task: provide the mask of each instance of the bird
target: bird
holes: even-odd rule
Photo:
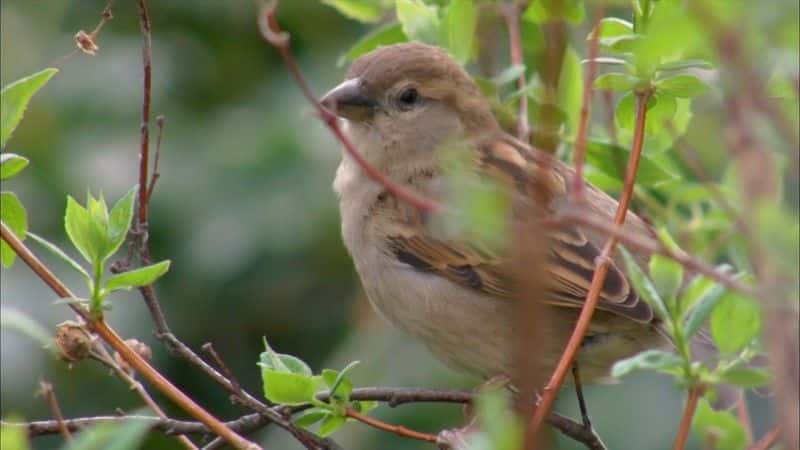
[[[353,261],[368,300],[379,315],[425,345],[443,362],[461,371],[488,379],[513,373],[516,303],[520,295],[532,296],[547,308],[547,321],[539,324],[542,334],[565,345],[581,312],[606,235],[564,223],[543,232],[544,256],[537,267],[515,268],[513,243],[492,241],[436,218],[447,213],[429,212],[392,195],[386,186],[372,180],[349,154],[344,151],[332,185],[338,197],[343,241]],[[501,230],[511,230],[526,206],[539,218],[553,217],[569,206],[575,172],[570,166],[504,132],[492,112],[490,103],[464,68],[440,47],[414,42],[379,47],[353,61],[343,81],[321,98],[321,104],[340,119],[343,132],[370,165],[397,184],[445,206],[458,194],[448,174],[455,158],[475,182],[488,179],[508,201],[509,208],[500,212]],[[647,349],[668,347],[670,343],[654,310],[634,291],[619,254],[613,255],[597,308],[575,361],[581,367],[581,379],[588,382],[609,380],[613,363]],[[619,202],[587,182],[582,193],[581,212],[611,223]],[[537,349],[537,342],[524,343],[547,371],[553,371],[564,345]],[[527,273],[547,280],[545,288],[537,292],[517,293],[514,273]],[[622,228],[625,234],[646,235],[649,231],[643,220],[630,211]],[[645,263],[648,255],[636,254],[637,261]],[[534,184],[547,195],[532,194]],[[456,224],[464,215],[454,214]]]

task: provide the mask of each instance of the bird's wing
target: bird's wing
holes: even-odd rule
[[[511,299],[513,295],[512,262],[508,256],[497,254],[480,246],[440,239],[430,235],[423,226],[398,227],[395,232],[387,237],[390,250],[398,260],[420,271],[436,274],[467,288],[477,290],[499,299]],[[595,263],[601,252],[578,227],[565,226],[555,230],[548,230],[548,246],[545,273],[548,278],[548,291],[542,300],[550,304],[565,307],[581,307],[587,295],[595,269]],[[493,141],[480,149],[479,160],[484,171],[496,177],[501,176],[514,181],[519,188],[531,178],[534,170],[549,155],[543,155],[510,138]],[[623,272],[612,262],[600,295],[598,308],[644,323],[652,321],[654,312],[634,291]],[[557,196],[563,196],[566,190],[565,177],[570,178],[569,168],[553,161],[554,166],[547,170],[549,188]]]

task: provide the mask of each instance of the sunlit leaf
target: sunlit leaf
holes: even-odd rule
[[[30,100],[35,93],[47,83],[50,79],[58,70],[53,68],[49,68],[24,78],[18,80],[4,87],[0,93],[0,148],[4,148],[7,141],[19,123]]]
[[[665,372],[671,372],[676,368],[682,366],[682,361],[680,357],[674,353],[660,350],[647,350],[632,357],[621,360],[614,364],[611,373],[613,377],[619,378],[635,371],[647,370]]]
[[[594,89],[607,90],[619,92],[632,90],[636,86],[639,81],[637,77],[624,73],[615,72],[603,74],[594,80]]]
[[[82,275],[85,279],[90,280],[91,278],[87,271],[77,262],[54,244],[35,234],[29,232],[28,237],[39,244],[44,248],[60,259],[68,264],[72,268]]]
[[[759,305],[753,300],[733,291],[729,291],[724,294],[711,314],[711,333],[718,348],[724,353],[734,353],[742,349],[758,336],[761,330],[761,317]]]
[[[6,180],[14,176],[26,167],[29,163],[29,159],[13,153],[2,153],[0,156],[0,180]]]
[[[689,98],[705,94],[709,89],[708,84],[696,76],[688,74],[680,74],[658,80],[655,85],[657,89],[676,97]]]
[[[125,240],[131,225],[133,216],[134,200],[138,187],[134,186],[113,206],[108,219],[108,234],[110,246],[107,252],[106,257],[113,255],[119,248]]]
[[[22,422],[19,418],[13,417],[4,417],[4,422],[0,431],[0,449],[27,450],[31,450],[27,436],[26,428],[23,426],[15,426],[10,424],[14,423],[18,423]]]
[[[27,212],[17,197],[13,192],[0,192],[0,220],[7,225],[10,230],[21,240],[26,239],[28,225]],[[0,260],[4,267],[11,267],[15,259],[16,255],[10,246],[4,240],[0,240]]]
[[[396,5],[396,10],[398,19],[402,26],[403,31],[408,38],[431,44],[439,44],[440,22],[435,5],[429,5],[424,3],[420,0],[397,0]]]
[[[356,20],[369,23],[378,21],[383,14],[384,8],[381,2],[374,0],[321,0],[323,3],[333,7],[338,10],[341,14]]]
[[[327,416],[321,422],[318,430],[318,434],[323,437],[326,437],[332,434],[336,431],[343,426],[346,421],[346,417],[342,415],[336,414],[330,411]]]
[[[719,376],[721,381],[727,383],[733,384],[745,388],[752,388],[764,386],[770,384],[773,378],[770,372],[766,368],[736,366],[722,372]]]
[[[400,23],[392,23],[379,28],[364,36],[345,53],[339,60],[339,66],[349,62],[353,61],[359,57],[379,47],[383,46],[407,41],[407,37],[404,33]]]
[[[262,367],[261,371],[265,399],[277,404],[294,405],[299,405],[311,402],[320,385],[320,378],[303,374],[279,371]]]
[[[653,309],[658,317],[665,319],[670,317],[665,303],[661,295],[654,284],[641,269],[632,255],[622,246],[620,250],[625,261],[628,275],[630,280],[639,296],[647,302]]]
[[[158,263],[114,275],[106,282],[105,287],[108,291],[113,291],[121,289],[129,289],[133,287],[137,287],[146,286],[151,284],[168,271],[170,264],[169,259]]]
[[[746,434],[740,423],[734,415],[729,411],[723,410],[717,411],[712,408],[706,400],[701,398],[698,403],[693,422],[693,427],[696,433],[703,437],[703,441],[708,442],[714,442],[714,448],[728,450],[743,450],[746,445]]]

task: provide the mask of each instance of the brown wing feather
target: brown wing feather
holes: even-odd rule
[[[445,241],[425,235],[413,234],[399,234],[389,237],[390,249],[398,260],[421,271],[435,273],[465,287],[481,291],[496,298],[509,299],[513,297],[512,281],[505,258],[482,251],[463,243]],[[600,253],[599,249],[576,227],[554,230],[550,235],[549,263],[546,268],[552,282],[543,300],[550,304],[567,307],[581,307],[588,292],[594,272],[595,262]],[[495,140],[492,146],[482,148],[478,156],[481,168],[491,176],[503,178],[518,185],[529,182],[536,167],[546,155],[538,154],[510,137],[499,141]],[[600,295],[598,308],[624,316],[639,322],[650,322],[654,317],[651,308],[634,292],[622,271],[612,263]],[[569,169],[557,162],[552,160],[552,168],[548,173],[548,188],[554,191],[556,197],[561,196],[566,192],[566,179],[572,178]]]

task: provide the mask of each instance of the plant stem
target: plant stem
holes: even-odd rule
[[[611,256],[618,241],[617,236],[611,236],[604,246],[601,254],[598,258],[591,284],[580,315],[565,349],[548,383],[543,390],[541,402],[536,409],[526,438],[528,442],[533,442],[536,433],[550,412],[558,392],[571,368],[584,336],[588,328],[611,263]],[[626,171],[622,196],[615,214],[614,223],[621,227],[624,223],[633,193],[636,175],[643,147],[646,120],[647,104],[652,91],[647,90],[637,93],[637,110],[634,137]]]
[[[346,411],[347,416],[378,429],[396,434],[396,435],[426,442],[437,443],[437,436],[431,434],[415,431],[399,425],[390,424],[373,418],[355,411],[351,408],[347,408]]]
[[[689,388],[688,396],[675,441],[674,440],[673,450],[683,450],[689,435],[689,431],[698,401],[704,390],[704,387],[700,385],[696,385]]]

